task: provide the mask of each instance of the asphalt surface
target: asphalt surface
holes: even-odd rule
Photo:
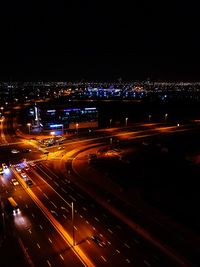
[[[141,138],[159,133],[166,130],[165,127],[159,128],[159,125],[154,125],[149,129],[150,125],[138,125],[134,131],[130,128],[124,129],[107,129],[96,133],[85,140],[84,136],[79,136],[62,144],[63,148],[59,151],[58,146],[48,148],[49,156],[45,155],[44,152],[47,148],[41,150],[39,145],[36,141],[21,137],[16,136],[13,125],[10,121],[6,121],[1,124],[1,161],[13,166],[1,176],[1,196],[5,203],[6,197],[13,196],[20,208],[20,213],[13,217],[6,215],[6,223],[5,230],[10,229],[15,235],[23,255],[24,265],[28,264],[34,266],[83,266],[82,261],[70,244],[69,240],[74,230],[75,242],[75,247],[81,251],[80,254],[91,260],[91,264],[95,266],[177,266],[171,259],[131,229],[118,218],[117,218],[101,205],[97,201],[71,182],[73,179],[73,174],[69,164],[66,169],[66,160],[72,161],[76,152],[89,146],[96,145],[99,141],[108,145],[114,142],[135,138]],[[26,174],[33,180],[33,185],[27,188],[20,174],[16,172],[15,164],[26,164],[27,161],[36,161],[36,167],[29,170]],[[90,238],[94,235],[105,241],[106,245],[102,247]],[[73,223],[74,229],[72,226],[72,201],[74,205],[74,216]],[[28,153],[22,152],[24,148],[31,148],[32,152]],[[13,185],[12,181],[15,177],[19,182],[19,185]],[[172,126],[169,131],[180,130],[185,130]],[[19,153],[13,154],[12,149],[19,149]],[[69,236],[68,241],[65,235],[65,231]],[[9,254],[4,257],[10,257]]]

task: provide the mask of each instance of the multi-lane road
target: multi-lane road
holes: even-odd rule
[[[12,123],[6,118],[1,124],[1,163],[5,162],[11,166],[1,177],[0,181],[1,195],[3,202],[10,196],[14,197],[20,208],[20,213],[13,217],[6,215],[4,229],[4,233],[8,235],[8,229],[11,229],[18,241],[25,258],[25,264],[36,266],[127,266],[190,266],[186,259],[155,239],[150,242],[150,238],[145,238],[146,232],[135,231],[115,212],[116,208],[112,210],[104,205],[107,200],[102,188],[92,187],[85,178],[85,187],[77,184],[77,175],[73,169],[73,160],[79,153],[89,149],[107,146],[116,141],[116,137],[120,142],[154,135],[161,132],[165,133],[177,131],[183,131],[188,129],[175,126],[168,127],[157,124],[139,124],[133,128],[98,130],[90,136],[77,136],[65,141],[58,150],[59,146],[42,149],[37,141],[16,137]],[[35,161],[36,167],[29,166],[29,170],[25,171],[28,177],[33,181],[33,185],[28,188],[20,172],[16,172],[16,164],[25,164],[30,161]],[[98,243],[93,240],[91,236],[98,236],[103,242]],[[31,148],[31,153],[22,152],[24,148]],[[17,179],[19,185],[13,185],[12,179]],[[11,153],[12,149],[20,150],[15,154]],[[49,154],[44,154],[44,150],[48,150]],[[4,267],[8,266],[5,260]],[[9,252],[4,258],[9,257]]]

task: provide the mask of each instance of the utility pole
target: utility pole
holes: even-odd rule
[[[72,201],[71,205],[72,209],[72,232],[73,246],[75,246],[75,239],[74,226],[74,204]]]

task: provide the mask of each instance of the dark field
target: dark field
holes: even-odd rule
[[[199,132],[183,134],[176,134],[165,136],[158,136],[148,140],[120,145],[121,153],[121,158],[117,157],[103,157],[99,159],[95,165],[100,171],[104,165],[104,171],[110,178],[121,186],[125,192],[130,193],[132,189],[137,188],[145,201],[165,212],[175,219],[197,231],[200,231],[200,217],[198,212],[200,200],[199,188],[200,162],[198,166],[198,153],[200,156],[200,147]]]

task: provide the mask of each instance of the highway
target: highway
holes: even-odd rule
[[[188,130],[187,127],[165,126],[156,124],[148,125],[139,124],[134,129],[130,128],[124,129],[107,129],[98,131],[91,136],[78,136],[64,142],[60,151],[57,147],[44,148],[49,151],[48,156],[43,153],[37,142],[17,137],[12,131],[11,123],[6,120],[1,123],[1,161],[12,165],[10,171],[1,176],[2,197],[5,199],[12,194],[18,204],[21,212],[12,219],[7,217],[6,221],[13,226],[12,228],[19,238],[21,247],[30,265],[35,266],[123,266],[190,266],[186,263],[176,262],[169,257],[159,249],[153,245],[117,217],[100,203],[98,195],[103,192],[101,188],[96,187],[94,193],[99,193],[92,196],[87,192],[95,189],[88,184],[88,191],[74,183],[77,177],[73,171],[72,161],[79,153],[89,149],[96,149],[102,146],[109,145],[117,140],[121,142],[125,140],[142,138],[161,133],[165,133]],[[26,174],[32,179],[33,185],[27,187],[20,174],[16,170],[15,164],[21,163],[25,164],[30,161],[36,161],[36,167],[30,167]],[[105,240],[105,246],[101,247],[90,238],[93,236],[97,236]],[[21,151],[27,147],[32,149],[32,153],[22,153]],[[19,185],[14,186],[10,179],[18,179]],[[14,148],[19,150],[20,152],[16,154],[10,153]],[[74,206],[74,217],[72,223],[72,201]],[[72,238],[73,232],[75,239]],[[72,245],[74,240],[75,246]]]

